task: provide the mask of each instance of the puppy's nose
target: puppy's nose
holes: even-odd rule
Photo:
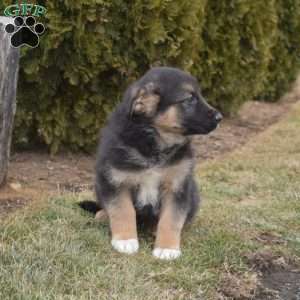
[[[223,117],[223,116],[220,112],[216,112],[214,117],[215,119],[218,123],[222,121]]]

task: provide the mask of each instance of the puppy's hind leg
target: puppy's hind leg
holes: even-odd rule
[[[114,249],[122,253],[132,254],[138,251],[139,245],[137,237],[136,214],[131,198],[130,191],[122,191],[117,194],[116,199],[114,199],[107,205],[106,210],[109,218],[112,237],[111,243]]]
[[[95,214],[95,219],[100,222],[106,222],[104,221],[108,220],[108,216],[105,210],[97,202],[93,201],[86,200],[78,203],[79,206],[86,211],[91,212],[89,213]]]
[[[104,222],[108,220],[108,216],[105,210],[103,209],[101,210],[100,210],[96,213],[95,217],[95,221],[96,220],[99,222]]]

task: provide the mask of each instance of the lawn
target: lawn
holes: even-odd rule
[[[238,298],[237,294],[243,299],[250,299],[259,289],[259,277],[251,259],[258,253],[268,253],[295,267],[300,255],[300,107],[298,103],[288,116],[251,140],[246,146],[214,161],[208,161],[198,166],[197,173],[202,192],[203,204],[198,216],[192,226],[184,231],[182,245],[183,254],[181,258],[171,262],[159,261],[150,256],[154,238],[146,231],[140,232],[141,249],[137,255],[131,256],[122,255],[113,251],[110,245],[108,223],[100,224],[79,208],[76,203],[91,196],[86,194],[77,195],[67,194],[33,204],[0,222],[0,299],[110,299],[132,300],[137,299],[205,299],[209,300]],[[229,289],[234,284],[239,286],[233,295]]]

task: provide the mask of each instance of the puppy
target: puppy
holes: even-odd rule
[[[141,78],[130,86],[125,93],[123,99],[111,116],[102,132],[97,158],[96,169],[96,194],[98,207],[103,209],[109,219],[112,237],[111,243],[114,249],[120,252],[130,254],[137,252],[139,247],[137,232],[137,218],[150,218],[157,224],[155,246],[152,254],[157,258],[169,260],[178,258],[181,254],[180,245],[181,232],[185,223],[191,219],[197,211],[200,200],[193,174],[194,161],[190,137],[196,134],[207,134],[216,128],[223,116],[208,104],[202,96],[197,80],[189,74],[178,69],[166,67],[158,67],[150,70]]]

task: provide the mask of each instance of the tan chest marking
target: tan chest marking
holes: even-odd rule
[[[192,167],[193,163],[191,160],[184,160],[179,163],[173,166],[165,167],[155,167],[142,171],[135,172],[123,171],[115,169],[111,169],[111,179],[113,183],[118,184],[128,185],[128,187],[139,187],[138,200],[138,205],[142,207],[148,204],[155,206],[157,203],[159,196],[159,189],[161,185],[162,185],[170,191],[175,192],[179,189],[188,173],[191,172]]]

